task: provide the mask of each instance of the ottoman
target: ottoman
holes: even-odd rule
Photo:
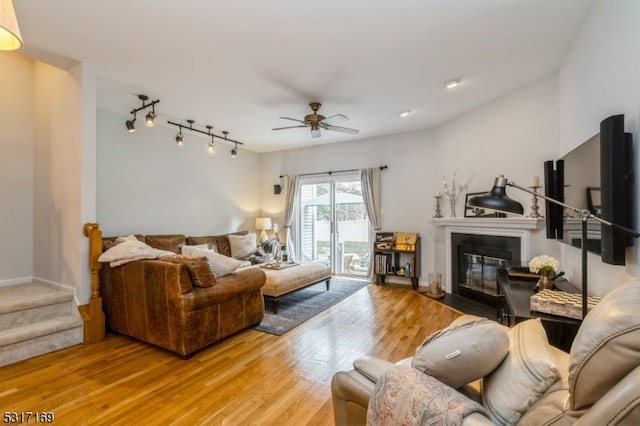
[[[323,262],[314,262],[310,263],[303,263],[283,269],[278,270],[262,268],[266,275],[266,284],[261,288],[265,301],[270,300],[272,304],[272,312],[277,315],[279,298],[295,291],[326,280],[326,289],[329,290],[330,285],[331,271],[329,266]]]

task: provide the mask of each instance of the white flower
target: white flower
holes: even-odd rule
[[[539,273],[542,271],[557,271],[559,268],[559,262],[554,258],[546,255],[542,255],[534,258],[529,262],[529,270],[533,273]]]

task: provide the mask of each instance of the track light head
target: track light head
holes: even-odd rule
[[[215,150],[215,146],[214,135],[212,134],[211,133],[212,128],[212,126],[208,125],[207,127],[209,135],[210,133],[211,135],[211,142],[208,143],[207,150],[210,154],[213,154]]]
[[[238,153],[237,144],[238,143],[236,143],[234,148],[232,148],[231,153],[231,158],[236,158]],[[226,135],[225,133],[225,137],[226,139]]]
[[[155,123],[155,118],[156,116],[154,112],[149,112],[145,117],[145,121],[147,126],[149,127],[153,127]]]
[[[184,145],[182,133],[180,133],[182,132],[178,133],[175,139],[176,141],[177,146],[181,147],[182,146]]]
[[[127,120],[125,124],[128,132],[131,133],[135,132],[135,127],[134,122],[135,124],[135,118],[132,120]]]

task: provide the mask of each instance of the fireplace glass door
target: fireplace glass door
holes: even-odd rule
[[[458,276],[462,279],[458,286],[477,292],[494,296],[498,295],[497,286],[497,269],[506,267],[507,260],[502,258],[471,253],[461,251],[459,261],[460,270]]]

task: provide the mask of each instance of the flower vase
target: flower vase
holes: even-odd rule
[[[546,289],[553,289],[554,285],[553,278],[556,272],[552,270],[541,270],[540,273],[541,274],[536,286],[538,291]]]
[[[457,199],[455,197],[451,197],[449,201],[450,201],[450,217],[452,218],[456,218],[456,203]]]

